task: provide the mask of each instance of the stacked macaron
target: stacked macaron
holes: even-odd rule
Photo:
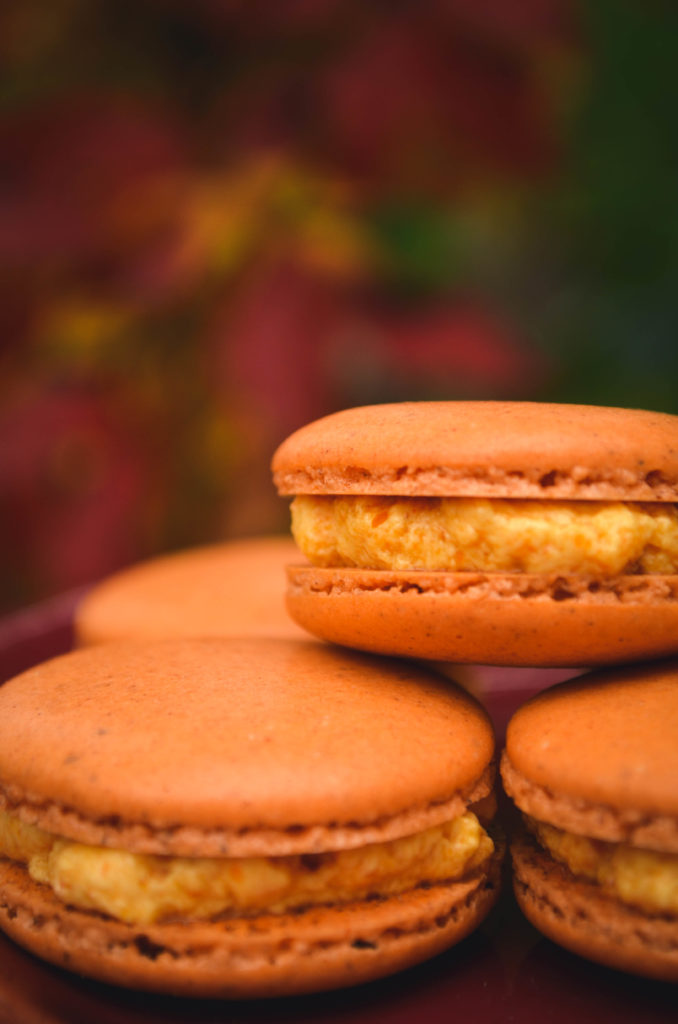
[[[292,495],[293,535],[311,565],[289,568],[287,601],[290,614],[300,625],[324,639],[381,653],[482,664],[549,666],[589,666],[678,652],[678,439],[678,418],[644,411],[531,403],[473,402],[422,402],[348,409],[301,428],[280,446],[273,459],[274,477],[281,495]]]
[[[336,643],[381,653],[455,662],[522,666],[616,666],[678,653],[678,417],[637,410],[532,403],[431,402],[348,409],[304,427],[285,441],[274,455],[273,470],[280,494],[292,496],[293,535],[309,563],[288,568],[287,605],[293,618],[313,634]],[[517,713],[509,726],[502,770],[505,788],[527,820],[513,844],[516,894],[527,916],[551,938],[582,954],[613,966],[678,980],[678,662],[593,673],[541,695]]]
[[[458,942],[481,921],[497,898],[501,844],[491,836],[494,736],[487,715],[468,695],[412,665],[333,649],[311,640],[220,638],[110,644],[82,649],[33,668],[0,687],[0,925],[16,942],[57,965],[114,983],[177,994],[228,997],[280,995],[354,984],[407,967]]]
[[[512,845],[516,898],[527,917],[550,938],[577,953],[609,965],[651,976],[678,981],[678,662],[660,663],[599,671],[559,685],[534,698],[517,711],[509,725],[502,767],[504,787],[524,816]]]

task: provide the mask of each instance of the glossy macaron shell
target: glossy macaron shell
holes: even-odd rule
[[[643,869],[643,849],[674,858],[678,867],[678,662],[672,661],[598,672],[558,685],[532,699],[515,714],[508,727],[501,772],[506,790],[519,809],[533,818],[570,833],[638,849],[639,857],[627,882]],[[518,828],[512,843],[515,891],[519,904],[532,923],[554,941],[583,956],[627,971],[678,981],[678,918],[672,913],[646,910],[628,903],[599,884],[574,874],[551,857],[534,839]]]
[[[80,830],[106,828],[98,823],[138,824],[159,832],[155,847],[179,842],[162,831],[184,826],[218,834],[231,833],[229,849],[240,854],[259,853],[257,833],[268,834],[269,852],[288,852],[308,841],[298,835],[301,827],[330,835],[353,828],[355,843],[364,830],[398,829],[398,818],[445,819],[445,803],[467,797],[483,777],[493,753],[493,732],[483,710],[462,692],[411,666],[335,650],[312,641],[240,640],[188,640],[83,649],[30,670],[0,688],[0,787],[13,803],[23,800],[34,803],[37,822],[45,824],[60,808],[81,818]]]
[[[32,669],[0,687],[0,806],[48,831],[76,841],[139,853],[186,857],[268,857],[358,849],[410,835],[452,820],[492,792],[494,737],[486,712],[464,691],[412,665],[337,650],[313,641],[212,639],[100,645],[79,650]],[[407,967],[458,942],[481,921],[497,898],[500,848],[489,861],[458,880],[414,887],[393,897],[348,899],[290,912],[159,921],[139,926],[63,903],[49,887],[33,881],[23,865],[0,857],[0,922],[11,937],[45,959],[114,983],[179,994],[231,996],[269,996],[354,984]]]
[[[285,566],[299,556],[291,537],[266,536],[197,547],[147,560],[120,571],[97,584],[84,597],[76,610],[74,626],[77,644],[84,645],[127,639],[157,639],[176,637],[260,636],[301,638],[304,634],[287,613],[284,600]]]
[[[643,819],[664,816],[675,821],[678,848],[678,661],[641,664],[592,673],[567,681],[539,694],[516,712],[507,728],[506,755],[516,775],[534,787],[535,796],[541,789],[564,803],[606,807],[619,816],[629,813]],[[540,818],[535,805],[522,808]]]
[[[591,406],[525,402],[409,402],[345,409],[300,428],[280,445],[272,460],[273,478],[281,494],[369,494],[423,496],[455,496],[660,501],[678,501],[678,417],[650,411]]]
[[[281,495],[377,495],[397,497],[464,497],[553,501],[675,502],[678,498],[678,417],[640,410],[524,402],[420,402],[347,409],[301,428],[280,445],[272,461],[274,479]],[[678,575],[633,574],[599,578],[555,571],[546,573],[323,567],[292,563],[288,568],[287,606],[293,619],[310,632],[332,642],[380,653],[462,663],[585,667],[667,656],[678,651]]]

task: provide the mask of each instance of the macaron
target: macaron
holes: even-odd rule
[[[304,426],[281,443],[271,463],[279,494],[292,496],[292,531],[308,563],[288,568],[287,602],[291,617],[311,633],[336,643],[376,652],[471,664],[589,667],[676,653],[678,644],[678,417],[641,410],[518,402],[420,402],[346,409]]]
[[[272,996],[352,985],[405,968],[452,946],[477,926],[497,898],[500,843],[491,836],[494,737],[485,712],[468,694],[411,664],[337,650],[314,641],[221,638],[100,645],[71,652],[17,676],[0,688],[0,926],[20,945],[64,968],[119,985],[183,995],[230,997]]]
[[[284,603],[285,567],[298,553],[290,536],[264,536],[197,547],[143,561],[113,575],[92,587],[76,608],[74,626],[76,644],[82,646],[122,639],[158,639],[187,636],[261,636],[301,638],[307,635],[289,616]]]
[[[678,981],[678,661],[595,671],[590,677],[562,683],[530,700],[510,720],[502,762],[504,787],[520,811],[524,822],[511,842],[517,902],[531,922],[553,941],[582,956],[637,974]]]

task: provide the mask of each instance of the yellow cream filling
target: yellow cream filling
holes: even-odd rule
[[[613,576],[625,573],[673,574],[678,570],[678,508],[672,504],[642,503],[374,497],[350,496],[302,496],[292,502],[292,530],[297,544],[312,564],[328,567],[350,566],[364,568],[399,570],[418,569],[458,571],[557,572],[598,576]]]
[[[638,848],[625,844],[592,839],[565,831],[526,816],[528,826],[543,847],[558,861],[568,867],[572,874],[596,883],[623,902],[650,912],[678,914],[678,855]]]
[[[280,913],[300,906],[347,902],[374,894],[389,895],[405,891],[421,883],[460,879],[488,860],[495,846],[473,812],[467,812],[449,822],[403,838],[333,853],[271,857],[229,858],[196,858],[144,855],[73,842],[22,822],[16,816],[0,811],[0,855],[26,864],[33,880],[49,885],[62,901],[76,907],[103,912],[126,922],[144,924],[175,917],[208,919],[220,914],[243,914],[264,911]]]

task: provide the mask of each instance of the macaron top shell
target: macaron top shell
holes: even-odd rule
[[[291,537],[270,536],[244,539],[194,548],[147,560],[116,573],[92,588],[76,608],[75,631],[78,644],[91,644],[126,638],[145,639],[186,636],[240,636],[303,637],[305,632],[292,621],[284,606],[285,564],[299,560],[299,552]]]
[[[678,501],[678,417],[644,410],[522,402],[468,402],[422,402],[376,405],[343,410],[302,427],[283,442],[273,457],[272,470],[280,494],[359,494],[500,497],[605,500]]]
[[[43,828],[79,839],[149,852],[246,855],[335,849],[405,834],[455,816],[489,791],[493,736],[486,714],[465,692],[411,665],[333,649],[312,641],[214,639],[114,644],[75,651],[30,670],[0,687],[0,800]]]
[[[596,672],[558,685],[536,696],[516,712],[507,729],[506,754],[512,768],[527,782],[548,792],[554,800],[568,798],[575,806],[577,802],[602,805],[617,812],[633,811],[636,816],[664,815],[675,820],[678,816],[678,662],[671,661]],[[530,805],[521,808],[531,813]]]

